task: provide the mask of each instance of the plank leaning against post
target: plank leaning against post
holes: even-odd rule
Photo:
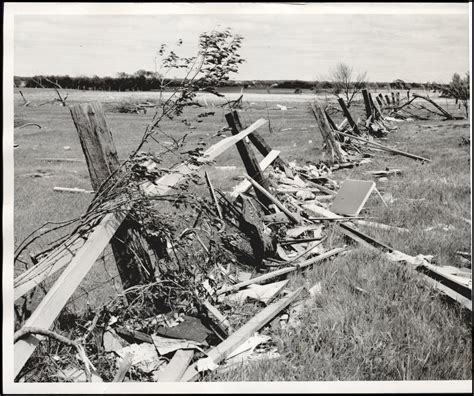
[[[343,99],[344,98],[338,98],[338,101],[344,115],[348,121],[354,133],[358,134],[356,135],[361,135],[361,133],[357,125],[353,119]]]
[[[270,185],[263,175],[254,153],[250,146],[243,140],[240,140],[236,145],[245,167],[248,175],[255,180],[267,190]],[[237,135],[243,129],[237,112],[236,111],[226,114],[225,117],[231,129],[233,135]],[[257,189],[255,189],[256,197],[266,206],[272,203],[268,198]]]
[[[368,92],[367,89],[362,89],[362,93],[365,106],[366,118],[368,119],[372,114],[372,110]]]
[[[70,110],[80,141],[85,157],[90,176],[93,189],[97,192],[104,181],[120,166],[117,153],[111,132],[108,126],[101,104],[97,102],[72,105]],[[111,241],[111,245],[121,280],[124,289],[153,280],[154,272],[153,265],[148,253],[149,247],[145,239],[141,235],[134,222],[127,217],[116,232]]]
[[[339,144],[336,140],[328,121],[324,111],[320,103],[316,99],[311,105],[312,111],[318,125],[324,141],[326,145],[326,149],[328,153],[331,157],[332,162],[334,162],[334,157],[335,155],[339,163],[344,161],[342,152]]]

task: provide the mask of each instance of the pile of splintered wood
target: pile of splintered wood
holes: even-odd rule
[[[406,97],[401,98],[398,91],[396,96],[392,91],[392,101],[389,96],[380,94],[376,98],[377,102],[382,113],[391,120],[407,120],[407,121],[415,119],[422,120],[428,120],[434,117],[443,120],[448,120],[465,119],[465,116],[455,115],[453,114],[429,97],[415,93],[408,93]]]
[[[318,101],[311,102],[311,109],[323,138],[323,145],[325,160],[332,169],[337,169],[343,167],[348,167],[368,161],[367,157],[370,157],[370,151],[385,151],[392,154],[405,156],[417,160],[429,163],[429,159],[386,146],[376,141],[377,138],[384,137],[398,128],[392,125],[390,121],[395,119],[383,115],[381,108],[374,101],[371,94],[365,89],[362,91],[364,100],[365,112],[365,122],[359,119],[355,121],[350,112],[343,99],[339,97],[338,102],[342,110],[344,118],[340,125],[336,125],[329,114]]]
[[[29,334],[37,334],[54,339],[64,347],[63,352],[78,352],[77,358],[72,355],[58,359],[56,370],[38,374],[39,367],[30,367],[19,376],[23,381],[48,380],[75,382],[88,381],[151,381],[156,382],[193,381],[212,371],[220,371],[261,359],[279,358],[279,352],[272,342],[272,328],[299,326],[301,317],[320,292],[320,284],[296,288],[289,286],[288,276],[349,251],[352,243],[379,250],[391,261],[406,263],[443,293],[471,310],[470,277],[446,267],[433,266],[426,256],[409,256],[373,239],[360,230],[358,226],[387,227],[397,232],[408,231],[386,225],[364,221],[361,215],[364,204],[375,187],[375,182],[351,181],[335,181],[333,172],[340,168],[333,163],[310,163],[303,166],[285,161],[254,131],[248,138],[266,157],[258,164],[249,143],[241,139],[236,143],[247,171],[244,179],[227,194],[215,189],[208,173],[204,175],[208,190],[202,200],[197,217],[182,215],[182,222],[176,221],[163,237],[156,229],[157,222],[162,221],[163,201],[146,207],[148,220],[141,223],[154,236],[161,249],[157,264],[159,268],[152,283],[130,287],[130,294],[76,320],[81,326],[73,330],[74,341],[55,333],[33,328],[23,328],[15,337],[15,341]],[[352,127],[348,133],[338,131],[328,126],[325,143],[340,164],[347,162],[347,153],[342,151],[335,133],[369,142]],[[235,111],[226,118],[236,136],[243,129]],[[158,167],[150,157],[138,169],[143,177]],[[335,246],[328,237],[335,229],[349,239]],[[313,108],[320,127],[328,122],[325,113],[316,104]],[[147,191],[164,189],[159,177],[150,185],[149,176]],[[358,198],[349,199],[350,209],[340,203],[348,202],[346,194],[362,192]],[[371,108],[368,132],[378,119]],[[177,191],[174,202],[185,193]]]

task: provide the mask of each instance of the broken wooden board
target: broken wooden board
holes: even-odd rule
[[[333,212],[318,205],[314,204],[303,204],[302,207],[317,216],[320,216],[324,218],[333,219],[343,219],[346,217],[338,215]]]
[[[371,181],[357,180],[348,180],[343,181],[339,190],[330,208],[332,212],[342,215],[353,216],[358,216],[368,198],[375,187],[375,182]]]
[[[95,192],[92,190],[88,190],[80,188],[74,187],[76,188],[59,187],[55,187],[52,189],[56,192],[60,192],[77,193],[83,193],[92,194]]]
[[[232,192],[230,193],[230,197],[234,199],[239,195],[244,193],[251,187],[251,183],[247,180],[243,180],[233,188]],[[275,160],[279,155],[280,151],[276,150],[272,150],[259,164],[259,166],[262,172],[268,168]]]
[[[397,175],[402,174],[402,170],[400,169],[388,169],[386,170],[370,171],[366,171],[365,174],[367,174],[375,176],[382,176]]]
[[[124,379],[126,375],[132,364],[131,355],[132,354],[128,353],[122,358],[121,364],[120,362],[119,368],[115,376],[114,377],[112,382],[122,382]]]
[[[183,349],[176,351],[173,357],[165,368],[159,372],[155,378],[157,382],[178,382],[186,370],[194,355],[194,351],[192,350]]]
[[[229,322],[225,316],[215,307],[207,300],[205,300],[203,304],[203,305],[214,320],[217,325],[221,330],[224,334],[228,334],[233,331],[233,330]]]
[[[210,365],[217,365],[243,344],[256,332],[266,324],[276,315],[288,306],[299,296],[303,289],[301,286],[300,288],[274,303],[268,306],[251,319],[244,325],[232,334],[225,340],[214,348],[207,352],[207,356],[205,360],[209,361]],[[192,381],[196,379],[199,372],[197,368],[199,364],[199,361],[188,367],[182,378],[182,381]]]
[[[264,195],[274,204],[287,215],[289,219],[298,224],[302,221],[302,220],[298,214],[290,212],[287,208],[263,187],[250,177],[246,176],[246,177],[254,187]]]
[[[279,294],[289,281],[287,280],[282,281],[264,285],[253,284],[249,285],[246,289],[241,290],[233,295],[226,296],[225,300],[231,301],[240,304],[244,303],[247,299],[253,299],[262,302],[267,305]]]
[[[239,290],[243,288],[252,284],[260,284],[270,280],[306,267],[340,253],[346,250],[345,248],[336,248],[320,255],[296,264],[290,267],[283,268],[251,279],[247,281],[238,283],[238,284],[222,288],[216,292],[216,295],[219,295]]]

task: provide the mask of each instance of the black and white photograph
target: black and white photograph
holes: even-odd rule
[[[3,393],[338,393],[472,393],[471,127],[471,3],[328,3],[324,2],[200,3],[32,3],[4,2],[3,118]]]

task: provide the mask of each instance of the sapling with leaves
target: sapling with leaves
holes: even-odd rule
[[[150,137],[156,141],[152,136],[157,133],[163,133],[174,142],[176,150],[180,147],[186,135],[177,140],[162,130],[159,125],[164,118],[173,119],[183,115],[184,108],[201,105],[196,101],[198,93],[210,93],[220,97],[224,97],[216,90],[229,80],[230,73],[236,73],[240,64],[244,62],[238,52],[241,46],[243,37],[237,34],[233,34],[229,28],[222,31],[215,30],[209,33],[205,32],[200,35],[197,56],[183,57],[178,55],[175,49],[169,48],[166,44],[162,44],[155,58],[155,69],[159,59],[161,59],[160,68],[155,71],[156,75],[160,77],[160,105],[151,123],[147,127],[140,144],[135,152],[139,151],[143,145]],[[167,79],[171,72],[185,74],[180,80],[180,84],[164,99],[166,91],[174,80]],[[176,44],[177,48],[181,47],[184,42],[180,39]],[[205,116],[203,112],[197,116],[201,118]],[[183,121],[189,125],[189,119]]]

